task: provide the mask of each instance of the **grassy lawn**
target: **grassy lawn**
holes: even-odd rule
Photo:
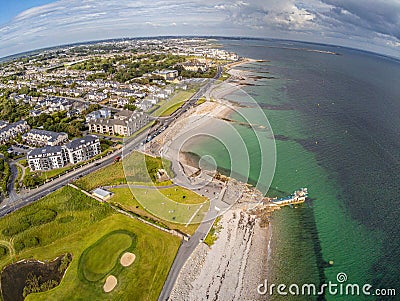
[[[49,178],[55,177],[63,173],[64,172],[69,170],[73,168],[73,166],[67,166],[57,169],[55,169],[47,171],[39,172],[37,173],[42,180],[44,181],[47,179],[51,179]],[[28,169],[29,171],[29,168]]]
[[[168,161],[152,157],[139,152],[134,152],[126,157],[122,161],[114,163],[95,172],[83,177],[75,182],[77,186],[87,191],[90,191],[100,186],[109,186],[121,184],[126,184],[127,180],[131,183],[143,185],[151,185],[153,184],[159,186],[168,185],[172,183],[171,181],[158,182],[156,174],[159,169],[165,169],[168,174],[172,174],[170,167],[171,163]]]
[[[26,258],[34,258],[40,260],[50,260],[62,254],[70,253],[74,256],[71,264],[59,286],[47,292],[28,295],[27,300],[157,300],[158,297],[180,244],[178,238],[114,211],[107,204],[101,203],[70,187],[65,187],[28,206],[0,219],[0,240],[12,244],[16,253],[10,255],[10,252],[0,258],[0,269],[10,263]],[[85,251],[91,255],[88,267],[96,272],[100,271],[104,273],[111,268],[112,272],[119,268],[117,275],[118,284],[112,292],[107,294],[103,292],[102,288],[106,276],[98,281],[90,282],[79,277],[79,261]],[[133,247],[136,257],[136,261],[132,266],[125,268],[119,265],[112,267],[112,262],[119,257],[124,249]],[[136,239],[134,244],[131,237],[115,235],[119,233],[132,233]],[[105,262],[103,266],[95,264],[103,260],[108,261],[109,267]],[[32,243],[32,238],[37,238],[36,244]],[[83,261],[89,259],[85,256]]]
[[[168,175],[173,176],[173,173],[171,169],[171,162],[167,160],[163,159],[159,157],[152,157],[144,154],[140,152],[133,152],[128,156],[123,159],[123,166],[128,182],[131,183],[144,184],[167,185],[171,184],[171,181],[159,182],[158,181],[157,173],[159,169],[164,169]]]
[[[209,205],[208,199],[203,197],[183,188],[177,188],[172,188],[158,190],[154,189],[144,189],[140,188],[132,189],[135,198],[144,208],[152,214],[164,220],[174,223],[186,224],[191,220],[192,223],[199,223],[204,219],[204,214],[208,211]]]
[[[90,191],[100,186],[113,185],[124,184],[126,183],[126,179],[123,168],[122,161],[120,161],[99,169],[99,170],[84,177],[83,177],[75,182],[77,186],[87,191]]]
[[[158,117],[159,116],[163,117],[171,115],[174,112],[186,101],[196,92],[192,90],[188,90],[190,91],[180,91],[174,95],[171,99],[161,103],[159,108],[152,113],[152,116]]]
[[[196,103],[198,105],[200,105],[206,102],[207,101],[206,98],[203,97],[199,99]]]
[[[229,73],[225,72],[224,72],[220,78],[219,79],[219,80],[224,81],[230,78],[231,76]]]
[[[19,188],[19,183],[21,180],[22,174],[23,172],[20,166],[16,165],[15,165],[17,169],[17,178],[15,179],[14,188],[17,189]]]
[[[139,203],[133,195],[130,189],[128,187],[124,188],[114,188],[110,190],[115,194],[109,201],[112,203],[117,203],[126,211],[128,211],[146,218],[149,218],[157,222],[161,223],[170,229],[178,230],[184,233],[191,235],[197,230],[198,224],[190,224],[187,226],[184,224],[178,223],[174,223],[160,218],[156,216],[145,210],[141,203]],[[206,203],[199,214],[207,211],[210,204]],[[205,198],[197,195],[197,202],[203,202],[207,200]],[[159,190],[162,191],[166,190],[171,188]],[[194,192],[188,191],[192,194]]]
[[[181,107],[184,103],[184,101],[180,102],[179,102],[173,105],[172,105],[169,107],[164,111],[160,114],[160,117],[164,117],[169,116],[172,114]]]

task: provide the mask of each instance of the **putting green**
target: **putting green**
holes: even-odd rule
[[[99,281],[107,275],[115,266],[117,264],[122,253],[132,246],[135,235],[132,233],[115,231],[104,236],[84,251],[80,259],[79,267],[85,279],[91,282]]]

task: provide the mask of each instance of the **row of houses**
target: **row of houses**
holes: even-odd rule
[[[63,132],[59,133],[50,131],[35,129],[31,129],[31,130],[23,135],[22,136],[22,140],[27,144],[32,146],[36,146],[40,147],[45,146],[55,146],[63,144],[67,142],[68,142],[68,134],[67,134]]]
[[[1,125],[2,127],[0,130],[0,144],[4,144],[15,138],[19,135],[29,131],[30,128],[28,124],[25,120],[21,120],[11,124],[7,124],[6,122],[2,121]]]
[[[27,157],[28,164],[32,172],[33,171],[43,171],[61,168],[70,163],[75,164],[89,159],[101,153],[101,148],[99,139],[95,136],[90,135],[76,139],[64,145],[48,146],[42,148],[38,148],[28,152]]]
[[[127,110],[122,110],[114,115],[114,119],[106,118],[99,118],[88,122],[90,132],[111,135],[131,136],[135,132],[146,125],[149,121],[149,116],[142,112],[134,112]]]

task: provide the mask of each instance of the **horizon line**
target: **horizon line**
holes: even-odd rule
[[[53,46],[38,48],[26,51],[5,56],[0,58],[0,63],[2,63],[16,59],[21,57],[33,55],[34,53],[39,52],[72,46],[77,46],[81,45],[94,44],[111,41],[133,40],[156,39],[165,39],[182,38],[191,39],[195,38],[208,39],[246,40],[273,41],[283,41],[298,42],[307,44],[342,48],[345,49],[353,50],[364,53],[370,54],[395,61],[400,63],[400,57],[395,57],[393,56],[359,48],[327,43],[307,41],[303,40],[299,40],[279,38],[258,37],[234,36],[208,35],[162,35],[158,36],[149,36],[127,37],[120,37],[104,39],[82,41],[70,43],[61,44]]]

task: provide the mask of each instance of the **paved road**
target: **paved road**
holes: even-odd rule
[[[126,144],[123,149],[121,149],[99,160],[81,167],[77,168],[63,176],[45,184],[36,189],[17,194],[13,188],[13,184],[17,173],[12,171],[13,178],[9,183],[9,197],[1,202],[0,213],[0,217],[8,214],[41,198],[54,191],[81,177],[113,163],[116,156],[121,156],[124,148],[129,150],[130,152],[137,148],[146,137],[147,133],[144,132],[133,139]],[[11,164],[11,168],[16,168],[15,164]]]
[[[178,276],[183,266],[200,242],[204,239],[212,225],[215,220],[209,220],[209,221],[201,223],[195,233],[191,237],[187,242],[183,240],[168,275],[168,277],[164,285],[161,293],[158,299],[160,301],[164,301],[168,299]]]
[[[104,186],[102,187],[106,189],[119,188],[131,188],[144,189],[159,190],[176,187],[178,185],[176,184],[172,184],[163,186],[145,185],[139,185],[125,184],[122,184],[118,185]]]

